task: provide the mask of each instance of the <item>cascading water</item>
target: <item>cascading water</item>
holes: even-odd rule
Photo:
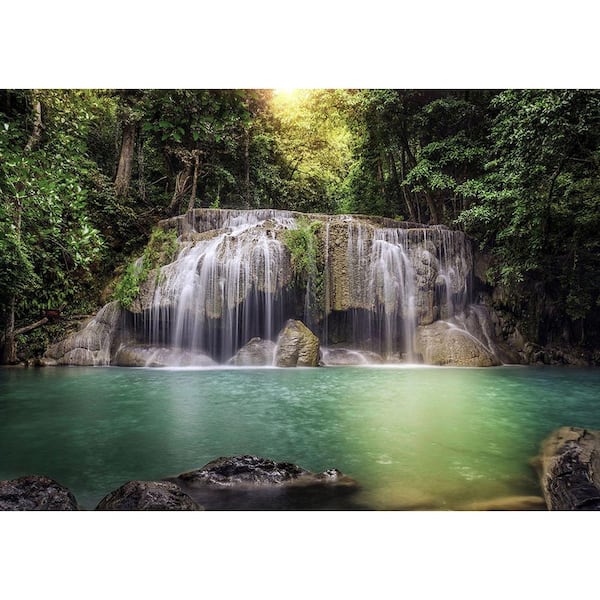
[[[415,328],[419,325],[426,325],[441,317],[448,318],[466,306],[470,300],[472,260],[471,248],[463,233],[440,227],[378,227],[356,220],[349,220],[348,227],[347,269],[349,284],[350,303],[353,307],[352,327],[354,344],[359,347],[365,346],[390,358],[401,353],[408,362],[415,361],[414,344]]]
[[[440,325],[457,333],[462,326],[460,320],[471,303],[473,259],[470,243],[463,233],[442,227],[399,222],[384,218],[349,215],[311,215],[273,210],[224,210],[202,209],[162,222],[164,229],[175,229],[179,235],[179,251],[174,261],[151,272],[130,312],[123,310],[118,339],[110,339],[110,348],[135,349],[140,356],[171,356],[169,364],[177,364],[177,356],[185,357],[185,364],[206,364],[194,356],[204,355],[224,363],[253,338],[274,341],[287,319],[303,319],[321,341],[322,347],[336,349],[335,361],[357,361],[356,351],[364,352],[370,362],[403,360],[412,363],[428,357],[440,338]],[[300,226],[300,219],[318,223],[314,229],[317,264],[303,284],[293,274],[290,251],[286,246],[286,231]],[[472,337],[485,338],[481,347],[486,351],[493,346],[489,327],[482,327],[471,317],[466,322]],[[429,327],[438,327],[432,334]],[[323,356],[335,356],[324,351]]]
[[[258,336],[269,340],[275,336],[284,320],[284,291],[289,279],[285,246],[276,237],[276,231],[294,227],[294,222],[287,212],[279,211],[231,211],[227,218],[221,219],[217,229],[204,232],[193,231],[184,236],[177,260],[162,268],[155,287],[151,307],[141,315],[141,330],[149,344],[166,344],[175,348],[207,353],[222,361],[230,357],[249,339]]]

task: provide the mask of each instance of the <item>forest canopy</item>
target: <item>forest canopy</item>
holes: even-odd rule
[[[530,337],[542,344],[559,335],[579,343],[598,343],[600,291],[600,93],[596,90],[400,90],[392,89],[228,90],[0,90],[0,316],[5,362],[16,360],[14,340],[27,333],[30,353],[46,344],[53,328],[29,329],[47,309],[60,309],[71,314],[93,311],[102,302],[104,289],[145,245],[157,220],[200,207],[285,209],[312,212],[375,214],[407,221],[461,227],[489,257],[488,284],[504,289],[501,301],[528,324]]]

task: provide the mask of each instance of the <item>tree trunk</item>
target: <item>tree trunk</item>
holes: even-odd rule
[[[16,296],[13,294],[9,302],[9,306],[8,317],[6,323],[3,348],[2,357],[2,364],[14,364],[18,362],[16,352],[16,334],[15,327]],[[16,216],[15,224],[17,237],[19,240],[21,236],[22,210],[22,204],[19,198],[15,198]]]
[[[382,199],[386,203],[385,185],[384,174],[381,156],[379,156],[377,160],[377,179],[379,186]]]
[[[144,201],[146,200],[146,191],[144,173],[144,166],[145,168],[144,160],[143,145],[143,141],[141,133],[138,136],[138,189],[141,200]]]
[[[24,150],[28,152],[34,149],[40,143],[43,128],[42,115],[42,108],[40,100],[38,98],[36,90],[33,90],[33,101],[34,121],[32,131]]]
[[[191,165],[186,163],[182,169],[175,175],[175,185],[173,195],[169,206],[169,210],[173,210],[189,188],[190,179],[192,176],[192,169]]]
[[[430,224],[440,224],[441,218],[436,201],[429,192],[425,192],[426,201],[429,209],[430,215]]]
[[[400,165],[400,184],[402,193],[409,215],[411,221],[415,222],[419,222],[418,203],[413,203],[407,186],[403,183],[406,176],[407,169],[406,166],[406,152],[405,148],[401,148]],[[415,205],[417,210],[415,214]]]
[[[194,168],[193,173],[192,188],[189,202],[188,207],[188,211],[192,211],[195,205],[197,193],[197,185],[199,176],[200,168],[200,153],[197,149],[193,152],[194,156]]]
[[[250,139],[249,132],[247,128],[245,128],[244,133],[244,158],[245,180],[245,195],[246,207],[250,208],[251,204],[250,193],[250,168],[249,145]]]
[[[15,330],[15,295],[10,299],[9,310],[4,338],[2,357],[2,364],[15,364],[18,362],[16,354],[16,346],[15,339],[16,335]]]
[[[391,176],[393,184],[393,192],[394,200],[396,204],[395,211],[398,215],[401,211],[401,204],[400,197],[403,195],[406,201],[406,198],[403,193],[403,187],[399,178],[397,167],[393,152],[388,152],[388,160],[390,167]],[[415,221],[411,208],[407,203],[407,207],[409,211],[409,220]]]
[[[135,122],[125,122],[123,125],[120,154],[115,181],[115,191],[118,197],[123,197],[127,195],[131,181],[137,126]]]

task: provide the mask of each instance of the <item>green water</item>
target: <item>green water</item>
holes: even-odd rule
[[[381,509],[461,509],[474,502],[514,495],[540,495],[536,477],[528,461],[536,454],[543,437],[562,424],[600,429],[600,370],[505,367],[487,369],[342,367],[313,369],[235,369],[189,370],[102,368],[0,369],[0,480],[31,474],[47,474],[71,489],[83,507],[92,509],[104,495],[130,479],[158,479],[196,468],[217,457],[238,454],[253,454],[295,463],[317,472],[334,466],[359,481],[365,490],[362,498],[369,507]]]

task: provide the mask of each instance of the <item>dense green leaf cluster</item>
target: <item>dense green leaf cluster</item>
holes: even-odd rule
[[[535,326],[532,336],[543,342],[555,335],[564,337],[564,330],[556,332],[564,321],[563,314],[578,324],[577,336],[583,341],[587,324],[595,329],[595,309],[600,297],[600,92],[593,90],[510,90],[498,94],[491,103],[496,113],[489,137],[491,144],[485,175],[470,184],[468,192],[473,198],[473,206],[460,215],[458,221],[498,258],[491,274],[492,280],[503,284],[515,295],[527,300],[530,320]]]
[[[5,312],[15,296],[18,309],[35,313],[44,308],[79,304],[82,287],[90,283],[89,277],[102,252],[103,242],[88,213],[86,175],[94,167],[85,155],[86,138],[90,124],[103,108],[84,95],[55,91],[41,91],[36,94],[45,106],[44,139],[27,151],[27,120],[6,112],[0,113],[0,268],[3,277],[0,286],[0,310]]]
[[[151,271],[174,260],[177,252],[177,233],[174,229],[166,230],[157,227],[153,232],[145,248],[141,257],[130,262],[114,289],[113,298],[119,302],[125,309],[130,309],[140,292],[140,287],[148,278]],[[157,278],[160,272],[156,270]]]
[[[284,231],[283,240],[290,253],[292,268],[296,277],[303,279],[316,275],[317,270],[318,252],[318,239],[316,234],[322,224],[318,221],[310,221],[306,219],[299,219],[296,228],[291,229]]]

